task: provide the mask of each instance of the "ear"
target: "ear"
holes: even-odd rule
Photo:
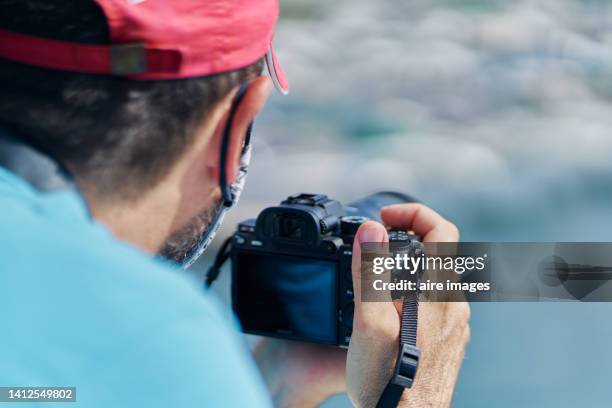
[[[229,184],[237,177],[241,151],[248,127],[263,107],[267,99],[271,89],[272,83],[269,77],[260,76],[251,82],[234,116],[230,136],[226,173]],[[226,105],[226,111],[216,127],[213,137],[207,148],[207,159],[210,176],[215,180],[219,180],[220,168],[220,163],[219,156],[223,135],[227,122],[231,103]],[[230,102],[238,89],[238,88],[231,94]]]

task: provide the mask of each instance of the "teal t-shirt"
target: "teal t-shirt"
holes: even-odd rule
[[[118,241],[101,225],[90,219],[82,199],[74,192],[41,193],[4,169],[0,169],[0,386],[76,387],[76,403],[45,403],[43,407],[267,407],[271,404],[261,378],[235,326],[211,295],[204,292],[182,272],[152,259],[129,245]]]

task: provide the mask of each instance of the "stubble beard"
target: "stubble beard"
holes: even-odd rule
[[[209,206],[206,210],[195,216],[183,227],[179,230],[171,235],[163,244],[158,253],[162,257],[181,264],[196,246],[211,226],[213,219],[220,204],[220,199],[214,201],[213,205]]]

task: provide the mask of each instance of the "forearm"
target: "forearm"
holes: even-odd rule
[[[254,352],[254,356],[276,407],[311,408],[319,405],[332,395],[346,391],[345,371],[346,351],[335,347],[266,338],[259,343]]]

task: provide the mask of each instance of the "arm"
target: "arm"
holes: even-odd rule
[[[346,350],[337,347],[267,338],[263,338],[255,349],[255,359],[266,382],[275,406],[280,407],[303,408],[318,406],[329,397],[335,394],[346,392]]]

